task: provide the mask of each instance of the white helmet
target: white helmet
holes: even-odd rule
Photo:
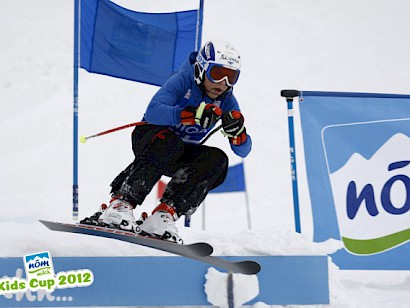
[[[208,41],[197,54],[195,65],[195,80],[198,85],[202,84],[205,74],[211,82],[218,82],[225,80],[226,84],[231,87],[237,82],[239,76],[241,64],[241,59],[239,54],[235,48],[227,42],[214,40],[216,41]]]

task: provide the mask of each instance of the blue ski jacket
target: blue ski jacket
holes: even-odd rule
[[[202,128],[200,125],[181,125],[180,112],[188,106],[198,107],[203,101],[217,105],[225,113],[234,110],[240,111],[238,103],[231,90],[216,99],[209,98],[194,81],[194,65],[197,52],[193,52],[184,63],[178,72],[171,76],[152,98],[146,110],[143,120],[151,124],[167,126],[179,136],[184,142],[198,144],[214,126],[207,129]],[[246,141],[242,144],[238,146],[231,144],[231,148],[235,154],[241,157],[246,157],[252,149],[252,140],[248,134]]]

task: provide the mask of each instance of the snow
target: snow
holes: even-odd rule
[[[233,299],[233,307],[240,307],[254,298],[259,294],[259,283],[256,275],[231,274],[222,273],[213,268],[210,268],[205,276],[206,280],[205,287],[205,291],[208,301],[215,306],[222,307],[229,307],[229,301]],[[231,275],[231,283],[228,283],[228,275]],[[229,293],[228,288],[232,288]],[[220,286],[228,286],[224,288]],[[228,294],[232,292],[230,297]]]
[[[281,89],[390,93],[409,94],[410,64],[408,60],[410,29],[408,18],[410,2],[403,0],[392,1],[382,0],[345,1],[327,0],[304,1],[238,0],[205,0],[203,41],[214,38],[228,40],[240,51],[243,61],[241,77],[235,92],[246,118],[247,128],[253,139],[254,149],[245,162],[246,179],[253,230],[247,230],[244,194],[212,195],[207,198],[205,212],[200,208],[193,218],[193,227],[188,230],[180,226],[180,232],[185,241],[207,240],[214,246],[216,255],[320,255],[333,252],[342,246],[340,241],[332,240],[322,243],[311,243],[312,226],[306,184],[301,183],[302,228],[304,235],[294,233],[289,163],[286,104],[279,94]],[[1,0],[0,5],[0,34],[3,42],[0,51],[0,81],[2,114],[0,136],[2,147],[0,154],[2,214],[0,218],[0,257],[18,257],[38,251],[49,250],[53,256],[106,256],[159,255],[163,253],[117,241],[60,233],[51,233],[38,223],[38,219],[71,221],[72,149],[72,91],[73,1],[59,0]],[[139,120],[156,87],[90,74],[80,71],[80,134],[88,135]],[[342,271],[330,263],[330,307],[407,307],[410,300],[410,275],[403,271]],[[109,183],[132,159],[128,130],[93,139],[80,146],[80,218],[93,213],[100,203],[108,201]],[[118,0],[117,3],[142,11],[164,11],[195,8],[198,1],[142,0]],[[218,133],[208,143],[230,151],[225,139]],[[141,210],[151,211],[156,202],[154,193],[147,198]],[[230,153],[231,165],[240,162],[238,158]],[[303,164],[298,162],[300,177],[304,176]],[[203,231],[202,218],[205,213],[206,227]],[[266,307],[262,302],[253,307]]]

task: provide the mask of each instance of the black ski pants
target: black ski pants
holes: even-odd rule
[[[113,194],[119,195],[134,205],[140,205],[163,174],[171,178],[161,201],[175,207],[178,216],[185,215],[191,215],[199,206],[210,190],[222,184],[226,177],[228,166],[228,157],[221,149],[202,145],[185,143],[173,132],[165,126],[146,124],[135,128],[132,134],[132,148],[136,159],[123,171],[117,176],[111,184]]]

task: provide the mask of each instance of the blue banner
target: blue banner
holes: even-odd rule
[[[300,92],[299,103],[307,174],[314,225],[314,241],[321,242],[330,238],[341,239],[345,248],[331,256],[338,266],[345,269],[384,269],[409,270],[410,234],[410,95],[369,94],[359,93]]]
[[[243,162],[239,164],[235,165],[228,168],[228,172],[225,181],[219,186],[209,192],[210,193],[214,193],[237,192],[246,192],[245,179]]]
[[[161,85],[177,70],[192,51],[196,50],[198,37],[197,25],[200,21],[198,10],[169,13],[144,13],[132,11],[121,7],[107,0],[89,0],[81,2],[81,17],[80,66],[90,72],[156,85]]]
[[[59,275],[55,283],[66,285],[71,281],[77,284],[63,288],[55,288],[51,291],[41,290],[17,290],[25,279],[23,258],[0,258],[0,276],[3,280],[0,285],[0,307],[60,307],[121,306],[210,306],[204,289],[205,277],[210,265],[205,263],[181,257],[54,257],[53,261],[55,273]],[[293,304],[302,305],[329,304],[328,267],[327,256],[253,256],[251,257],[223,257],[229,260],[239,261],[252,259],[261,264],[262,270],[257,275],[259,286],[259,295],[248,304],[252,305],[258,302],[263,302],[269,305],[286,305]],[[87,277],[78,274],[79,269],[87,270],[93,277],[92,283],[85,286],[78,286],[80,278],[83,282]],[[10,282],[4,281],[8,277]]]

